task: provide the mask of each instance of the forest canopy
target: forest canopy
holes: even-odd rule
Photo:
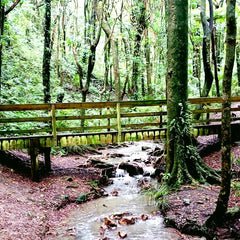
[[[166,99],[167,39],[167,24],[168,14],[166,10],[166,1],[148,0],[134,0],[130,1],[116,0],[91,1],[87,0],[61,0],[51,1],[50,35],[50,88],[51,102],[104,101],[126,99]],[[44,90],[42,77],[44,49],[45,1],[39,0],[26,0],[18,1],[9,0],[1,2],[1,93],[0,100],[1,104],[36,103],[42,103],[44,99]],[[224,61],[225,41],[225,14],[226,10],[225,1],[218,0],[212,1],[190,1],[188,9],[189,32],[188,71],[189,97],[210,96],[221,96]],[[240,39],[238,26],[236,53],[236,62],[233,75],[233,95],[238,95],[240,83]],[[236,16],[239,20],[240,13],[240,2],[237,0]]]

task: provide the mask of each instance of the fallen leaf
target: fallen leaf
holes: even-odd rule
[[[127,237],[127,233],[125,232],[120,232],[120,231],[116,234],[122,239],[123,239]]]
[[[119,224],[122,225],[128,225],[136,223],[135,222],[135,218],[133,217],[131,218],[123,218],[118,221]]]
[[[141,217],[142,220],[145,221],[149,218],[148,217],[146,214],[142,214]]]
[[[115,222],[107,217],[105,217],[104,220],[104,222],[107,227],[112,227],[110,228],[116,227],[117,227],[117,226],[116,222]]]
[[[111,192],[111,195],[114,196],[118,196],[118,191],[117,190],[113,190],[115,191]]]

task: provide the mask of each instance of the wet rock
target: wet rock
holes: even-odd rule
[[[162,156],[160,155],[164,154],[164,149],[159,147],[155,147],[155,148],[152,152],[148,153],[152,156]]]
[[[132,161],[140,163],[142,162],[142,159],[140,157],[139,159],[135,159]]]
[[[153,173],[149,176],[152,178],[156,178],[160,179],[162,177],[162,173],[163,175],[165,171],[165,167],[159,167],[155,169],[154,173]]]
[[[99,185],[102,186],[106,186],[110,184],[111,182],[112,181],[108,179],[110,178],[106,175],[102,175],[104,176],[101,176],[98,182]]]
[[[144,172],[143,175],[143,177],[146,177],[151,175],[150,172]]]
[[[137,164],[136,163],[122,162],[121,164],[120,162],[119,168],[122,169],[126,170],[129,174],[131,176],[143,174],[143,168]]]
[[[122,212],[124,213],[119,213],[113,214],[109,216],[110,219],[119,220],[124,216],[129,216],[133,214],[129,212]]]
[[[89,159],[88,162],[89,166],[96,168],[102,169],[102,175],[107,175],[109,177],[113,177],[115,174],[115,166],[112,164],[107,163],[97,159]]]
[[[155,168],[159,166],[163,166],[164,165],[165,167],[165,163],[166,155],[164,154],[160,155],[155,161],[154,166]]]
[[[120,158],[129,156],[130,155],[126,155],[121,153],[111,153],[113,154],[109,154],[108,157],[113,158]]]
[[[142,151],[146,151],[147,150],[152,148],[148,146],[147,146],[142,146]]]

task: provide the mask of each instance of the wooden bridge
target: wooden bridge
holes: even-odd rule
[[[148,100],[146,101],[99,102],[73,103],[31,104],[7,105],[0,105],[0,150],[28,149],[31,157],[32,169],[32,177],[36,180],[36,173],[38,169],[38,153],[41,152],[45,153],[45,161],[46,169],[51,170],[50,153],[51,147],[92,144],[108,144],[118,142],[166,138],[167,113],[166,100]],[[189,99],[190,109],[193,115],[200,114],[199,120],[192,120],[193,132],[194,136],[216,134],[220,134],[221,112],[222,98],[196,98]],[[236,113],[240,111],[240,104],[232,109],[232,126],[238,128],[240,119]],[[235,103],[240,101],[240,97],[233,97],[231,102]],[[239,134],[238,130],[232,132]],[[202,106],[200,109],[196,106]]]

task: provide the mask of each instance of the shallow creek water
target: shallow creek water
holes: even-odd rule
[[[64,220],[57,230],[58,236],[51,239],[72,240],[70,239],[90,240],[107,239],[120,239],[118,232],[128,234],[124,239],[133,240],[153,239],[164,240],[170,240],[179,239],[179,234],[174,229],[164,228],[163,219],[160,215],[154,214],[156,209],[151,201],[145,196],[139,192],[138,181],[144,177],[140,175],[131,178],[127,173],[120,169],[118,169],[112,184],[104,189],[110,194],[106,197],[102,198],[83,204],[76,210],[71,213],[70,217]],[[126,156],[119,158],[107,158],[105,154],[110,152],[109,150],[104,150],[101,160],[111,163],[116,164],[126,161],[137,159],[145,160],[148,156],[147,151],[142,151],[142,146],[149,147],[154,150],[156,143],[145,141],[135,143],[127,147],[122,147],[118,149],[110,150],[113,153],[120,153]],[[104,218],[114,214],[125,213],[127,212],[132,214],[130,215],[136,218],[135,224],[127,225],[117,225],[117,228],[105,230],[103,236],[100,235],[101,227],[104,223]],[[144,213],[149,218],[146,220],[142,220],[141,217]],[[118,196],[112,196],[111,192],[116,191],[118,192]]]

